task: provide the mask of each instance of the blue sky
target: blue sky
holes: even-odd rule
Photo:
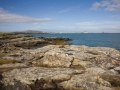
[[[1,32],[5,31],[6,32],[17,31],[34,30],[38,30],[46,32],[71,32],[69,33],[78,32],[84,32],[84,31],[96,33],[104,32],[115,33],[120,33],[120,0],[0,0],[0,30]]]

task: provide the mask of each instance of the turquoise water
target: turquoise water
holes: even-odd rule
[[[95,47],[99,46],[106,47],[116,48],[116,49],[120,50],[120,33],[89,33],[83,34],[85,33],[82,33],[78,34],[26,34],[29,35],[33,36],[48,37],[63,37],[72,39],[73,40],[69,42],[72,43],[74,45],[81,45],[94,46],[92,47],[96,46]]]

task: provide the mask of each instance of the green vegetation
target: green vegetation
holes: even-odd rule
[[[46,64],[38,63],[38,62],[34,64],[32,64],[36,67],[51,67]]]
[[[5,56],[7,54],[3,53],[0,53],[0,58]]]
[[[0,32],[0,38],[8,38],[6,37],[17,35],[14,33],[10,33],[4,32]]]
[[[99,55],[97,51],[93,50],[90,50],[86,52],[94,55]]]
[[[63,40],[54,39],[53,41],[52,39],[52,44],[57,45],[70,45],[70,43]]]
[[[7,72],[7,71],[15,69],[20,69],[24,67],[3,67],[5,68],[0,68],[0,73]]]
[[[44,67],[51,68],[55,68],[55,66],[49,66],[48,64],[44,64],[40,62],[36,62],[38,63],[34,63],[33,66],[36,67]]]
[[[119,87],[115,87],[115,90],[120,90],[120,85]]]
[[[0,60],[0,65],[12,63],[17,63],[19,61],[13,60]]]

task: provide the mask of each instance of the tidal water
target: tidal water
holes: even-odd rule
[[[74,33],[71,33],[67,34],[26,34],[32,36],[47,37],[63,37],[72,39],[72,41],[68,41],[74,45],[85,45],[95,47],[100,47],[98,46],[103,47],[109,47],[114,48],[118,50],[120,50],[120,33],[80,33],[72,34]]]

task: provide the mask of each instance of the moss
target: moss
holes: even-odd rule
[[[32,64],[36,67],[51,67],[46,64],[38,63],[34,63],[36,64]]]
[[[0,58],[5,56],[7,54],[5,53],[0,53]]]
[[[6,72],[10,70],[17,69],[21,69],[25,67],[2,67],[4,68],[0,68],[0,73]],[[1,89],[0,88],[0,90],[1,90]]]
[[[94,55],[99,55],[97,51],[91,50],[90,50],[86,52]]]
[[[81,65],[71,65],[70,67],[74,69],[81,70],[85,70],[85,68]]]
[[[12,63],[17,63],[19,61],[13,60],[0,60],[0,65]]]
[[[110,84],[114,87],[119,87],[120,85],[120,76],[118,75],[101,75],[100,77],[105,80],[109,82],[110,82]]]
[[[44,64],[40,62],[37,62],[32,65],[35,67],[43,67],[52,68],[56,68],[56,66],[49,66],[48,64]]]
[[[36,55],[35,53],[35,58],[40,59],[44,57],[44,56],[37,53]]]
[[[0,37],[10,36],[13,35],[17,35],[14,33],[12,33],[0,32]]]
[[[54,39],[53,41],[52,39],[52,44],[57,45],[70,45],[70,43],[65,41],[66,40],[62,40]]]
[[[115,87],[115,90],[120,90],[120,85],[119,87]]]

